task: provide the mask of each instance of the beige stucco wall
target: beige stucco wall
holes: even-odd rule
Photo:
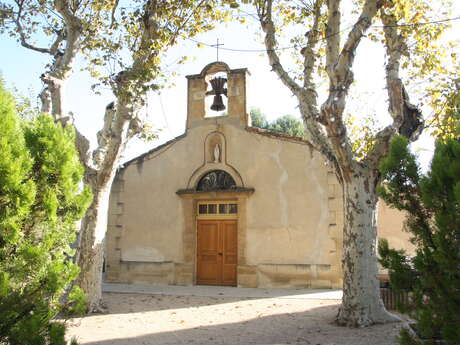
[[[220,62],[207,65],[201,73],[188,77],[188,101],[186,134],[130,162],[117,174],[111,193],[106,251],[106,280],[113,282],[190,285],[195,283],[196,247],[196,209],[198,200],[231,200],[239,204],[238,221],[238,252],[237,285],[245,287],[297,287],[340,288],[342,284],[341,259],[343,217],[341,189],[333,172],[326,164],[322,156],[304,141],[290,137],[248,127],[248,118],[246,110],[246,80],[248,73],[246,69],[230,70],[225,63]],[[228,116],[204,119],[205,94],[208,86],[204,80],[206,73],[223,72],[228,73]],[[408,249],[407,235],[401,235],[402,216],[380,203],[379,210],[379,237],[387,238],[392,246]],[[196,184],[205,173],[216,169],[224,170],[232,176],[241,190],[235,191],[196,193]],[[216,143],[220,147],[221,153],[218,162],[212,157]]]
[[[340,259],[341,255],[341,204],[340,187],[319,153],[311,149],[303,142],[257,133],[230,123],[226,125],[226,118],[205,120],[200,125],[189,130],[186,136],[130,164],[118,174],[111,200],[110,228],[108,238],[108,277],[110,281],[155,283],[160,284],[194,284],[195,252],[190,255],[184,254],[186,224],[184,213],[193,213],[188,219],[188,231],[195,231],[194,209],[184,210],[184,200],[175,192],[180,189],[187,188],[192,176],[201,169],[206,172],[205,153],[205,138],[211,133],[220,133],[225,137],[226,165],[232,167],[241,175],[243,187],[255,187],[255,192],[246,198],[244,213],[245,232],[240,241],[244,243],[244,250],[240,259],[239,286],[281,287],[294,286],[339,287],[341,283]],[[380,202],[378,214],[379,238],[387,238],[393,248],[414,251],[408,240],[408,234],[402,231],[403,215]],[[220,199],[218,194],[205,200]]]
[[[218,132],[224,136],[226,145],[225,164],[238,172],[245,187],[255,188],[255,192],[247,198],[244,212],[246,225],[244,243],[245,249],[241,259],[241,286],[314,286],[331,287],[340,285],[340,251],[337,244],[337,233],[331,233],[330,194],[328,169],[319,153],[311,150],[305,142],[254,133],[232,123],[226,124],[226,118],[206,120],[189,131],[186,136],[130,164],[117,175],[116,187],[112,194],[111,205],[118,204],[118,214],[111,213],[109,224],[119,223],[109,229],[108,241],[107,278],[112,281],[148,282],[155,283],[175,283],[178,279],[175,275],[175,264],[195,265],[184,260],[184,204],[176,191],[185,188],[195,171],[204,165],[205,139],[209,133]],[[192,281],[184,282],[193,284],[193,273],[188,275]]]

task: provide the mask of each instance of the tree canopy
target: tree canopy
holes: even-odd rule
[[[260,109],[254,108],[250,111],[251,120],[253,128],[254,127],[265,129],[272,131],[289,135],[294,137],[303,138],[305,137],[304,128],[303,124],[301,120],[291,115],[285,115],[274,120],[275,121],[270,122],[266,119],[265,115],[261,113]]]

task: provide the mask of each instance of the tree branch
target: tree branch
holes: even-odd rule
[[[116,164],[118,163],[122,153],[128,140],[131,119],[134,117],[133,105],[125,103],[123,100],[119,100],[112,110],[106,111],[106,117],[108,113],[108,119],[104,119],[104,129],[98,133],[98,140],[100,135],[106,139],[105,145],[98,147],[98,151],[103,153],[100,161],[98,165],[99,167],[97,174],[97,186],[103,186],[107,185],[107,181],[111,180],[116,172]],[[110,119],[112,123],[107,123]]]
[[[258,10],[259,17],[262,29],[265,33],[265,38],[264,40],[267,54],[269,59],[269,63],[273,70],[278,76],[285,85],[296,95],[298,95],[301,88],[294,80],[286,71],[281,64],[278,54],[276,52],[276,36],[274,24],[272,20],[272,0],[267,0],[263,3],[264,7],[259,9]]]
[[[304,57],[304,88],[315,90],[316,94],[316,86],[313,80],[313,76],[314,68],[317,58],[314,50],[319,40],[319,35],[320,33],[318,29],[320,17],[321,17],[321,8],[323,0],[316,0],[314,6],[314,21],[311,30],[306,33],[307,40],[307,44],[301,51],[301,53]]]
[[[53,43],[49,49],[50,50],[50,54],[54,56],[58,53],[61,42],[63,42],[64,41],[66,36],[65,31],[65,29],[63,29],[58,32],[57,31],[57,36],[55,41]]]
[[[144,7],[144,13],[142,17],[142,23],[143,27],[140,42],[138,48],[133,54],[133,62],[130,68],[119,73],[115,79],[113,85],[113,91],[117,98],[117,101],[108,105],[106,109],[104,120],[104,126],[102,130],[98,132],[98,148],[93,155],[93,159],[99,168],[98,175],[98,185],[103,185],[112,178],[116,170],[113,168],[120,158],[122,152],[130,136],[130,132],[135,126],[137,108],[143,103],[138,95],[133,94],[130,90],[133,82],[137,82],[140,76],[138,72],[143,72],[152,68],[150,64],[152,57],[158,55],[160,51],[149,48],[153,41],[157,39],[158,22],[155,19],[158,3],[154,0],[148,0]]]
[[[191,10],[189,15],[182,21],[181,25],[177,26],[177,27],[171,40],[170,42],[171,46],[177,37],[181,29],[183,29],[193,16],[199,8],[203,6],[204,4],[210,2],[207,0],[202,0],[196,5],[194,9]],[[181,13],[181,17],[185,17],[182,15]]]
[[[88,173],[94,172],[94,169],[92,164],[91,163],[89,149],[90,151],[90,143],[88,139],[74,126],[75,131],[76,135],[76,145],[79,156],[80,161],[85,168],[85,175]]]
[[[71,7],[67,0],[55,0],[55,6],[57,11],[64,18],[66,34],[65,35],[66,46],[64,50],[64,54],[58,63],[59,65],[55,72],[56,73],[62,75],[61,78],[71,72],[71,68],[74,59],[80,48],[80,43],[82,32],[82,25],[80,20],[71,9]],[[74,9],[75,12],[78,9]]]
[[[334,68],[338,60],[339,53],[340,47],[340,21],[341,17],[340,10],[340,0],[327,0],[328,14],[326,32],[326,70],[331,80],[334,73]],[[333,87],[332,82],[329,88]]]
[[[321,15],[321,7],[324,0],[316,0],[314,4],[314,14],[313,25],[310,31],[306,33],[307,41],[306,46],[300,51],[304,58],[304,87],[299,86],[288,74],[284,69],[276,52],[276,42],[274,24],[272,20],[272,0],[265,0],[257,3],[257,12],[262,28],[266,34],[265,39],[265,43],[270,64],[274,71],[285,85],[292,91],[299,101],[299,106],[309,139],[317,150],[322,153],[335,165],[336,161],[324,132],[318,122],[319,112],[317,104],[317,97],[316,86],[313,80],[314,67],[317,57],[314,49],[319,40],[319,32],[318,28]]]
[[[352,68],[356,50],[363,36],[364,32],[368,30],[372,23],[373,18],[375,17],[379,9],[384,3],[380,0],[367,0],[364,5],[361,15],[351,30],[338,58],[335,68],[336,72],[333,74],[337,77],[332,79],[334,86],[340,86],[346,93],[354,79],[353,78]]]
[[[330,152],[330,148],[324,135],[323,132],[319,126],[317,120],[319,117],[319,110],[317,104],[317,98],[316,85],[313,80],[314,67],[317,59],[317,55],[314,49],[319,40],[319,32],[318,28],[321,15],[321,7],[323,3],[323,0],[317,0],[314,4],[314,20],[311,30],[306,33],[307,43],[300,53],[304,56],[304,86],[298,96],[302,114],[307,130],[310,134],[310,138],[316,145],[321,147],[323,152]]]
[[[51,95],[48,87],[46,87],[40,92],[39,97],[41,101],[41,112],[44,113],[51,113]]]
[[[379,165],[380,159],[386,155],[387,155],[389,148],[389,143],[391,138],[395,133],[396,131],[393,125],[389,125],[378,132],[374,137],[374,141],[375,143],[370,152],[368,153],[363,161],[363,163],[373,168],[374,169],[378,169]]]
[[[388,153],[391,137],[396,133],[402,134],[411,140],[415,140],[418,136],[423,128],[423,122],[421,119],[421,112],[413,105],[409,103],[409,98],[402,82],[399,76],[400,62],[403,55],[407,55],[407,46],[402,36],[397,33],[397,18],[392,14],[386,13],[384,9],[380,9],[380,15],[384,26],[385,42],[387,54],[386,71],[387,88],[389,99],[389,111],[393,119],[393,123],[380,131],[374,138],[375,143],[373,148],[364,161],[372,167],[377,168],[380,159]]]
[[[97,148],[93,153],[93,162],[96,167],[100,167],[104,159],[110,141],[114,135],[112,128],[114,124],[116,115],[115,103],[113,102],[106,106],[104,118],[103,127],[97,134],[97,140],[98,144]]]
[[[407,55],[407,46],[402,36],[398,34],[397,21],[396,17],[392,14],[388,14],[382,9],[380,12],[384,26],[385,42],[388,59],[386,65],[386,73],[387,87],[389,99],[389,110],[390,114],[393,118],[393,125],[399,134],[403,135],[412,141],[417,139],[423,128],[423,124],[422,113],[417,107],[410,103],[408,94],[399,75],[400,61],[403,55]]]
[[[37,47],[27,42],[27,37],[22,26],[21,21],[23,13],[23,1],[15,1],[18,6],[18,11],[16,16],[13,20],[17,29],[17,33],[19,34],[19,39],[22,46],[28,49],[30,49],[41,53],[50,54],[52,55],[51,50],[47,48],[43,48]]]
[[[332,29],[333,31],[328,38],[327,51],[327,64],[326,69],[328,73],[330,82],[330,92],[327,101],[322,105],[320,120],[326,127],[327,135],[333,147],[336,157],[343,168],[343,176],[347,181],[349,173],[353,170],[352,167],[354,159],[350,143],[347,134],[347,130],[343,120],[343,114],[346,103],[346,97],[350,86],[354,79],[352,69],[356,50],[365,31],[370,27],[372,20],[376,15],[378,10],[382,5],[381,0],[366,0],[359,18],[349,34],[342,50],[338,53],[340,41],[337,33],[340,32],[340,23],[339,0],[328,0],[329,11],[328,20],[328,29]]]
[[[115,13],[117,9],[119,4],[119,0],[114,0],[113,9],[112,7],[111,16],[111,20],[110,29],[112,29],[114,28],[114,24],[116,20],[115,15]]]

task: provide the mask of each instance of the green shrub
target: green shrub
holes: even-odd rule
[[[87,313],[87,298],[83,290],[78,286],[74,285],[71,290],[68,296],[67,302],[64,307],[63,312],[68,316],[82,315]]]
[[[76,223],[83,215],[91,199],[91,194],[88,188],[82,188],[83,173],[74,144],[75,137],[73,131],[55,124],[52,118],[43,114],[31,122],[22,122],[16,114],[13,97],[0,85],[0,311],[0,344],[26,344],[65,344],[64,336],[65,326],[52,320],[62,307],[60,300],[66,289],[79,272],[78,267],[69,259],[74,253],[70,246],[76,236]]]
[[[416,321],[415,328],[421,338],[432,339],[443,339],[448,345],[460,344],[460,169],[460,130],[456,137],[437,141],[431,169],[426,176],[421,176],[414,156],[409,152],[407,139],[398,136],[393,139],[388,157],[382,162],[381,171],[387,183],[379,188],[380,195],[390,206],[406,212],[407,216],[405,224],[406,230],[410,232],[412,242],[416,247],[416,255],[410,258],[403,252],[390,249],[386,241],[379,243],[379,252],[382,266],[388,269],[392,286],[397,289],[411,289],[413,296],[413,308],[410,314]],[[405,345],[420,344],[409,332],[405,331],[400,334],[399,343]]]

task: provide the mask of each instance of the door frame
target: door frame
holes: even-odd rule
[[[208,201],[213,202],[234,202],[238,204],[238,211],[236,219],[237,223],[237,286],[239,286],[239,280],[238,273],[241,267],[246,267],[246,209],[247,199],[254,193],[254,189],[240,189],[233,190],[201,192],[195,191],[190,191],[178,193],[178,195],[181,199],[181,203],[184,221],[182,235],[182,258],[180,263],[176,264],[176,284],[183,285],[196,285],[197,279],[196,271],[197,261],[197,211],[199,203]]]
[[[211,200],[202,200],[196,201],[196,211],[195,224],[196,238],[198,238],[198,222],[204,220],[219,221],[232,220],[236,221],[237,229],[236,239],[237,251],[238,254],[239,243],[238,228],[238,214],[240,207],[237,200],[229,200],[213,199]],[[196,285],[198,281],[198,241],[196,241],[195,255],[194,280]],[[202,214],[200,206],[207,206],[209,212],[209,205],[215,205],[215,213],[206,212]],[[235,287],[238,283],[238,256],[237,254],[236,272]],[[236,205],[236,213],[229,213],[230,205]],[[220,212],[220,205],[227,205],[225,214]],[[216,285],[219,286],[225,286],[223,285]]]

